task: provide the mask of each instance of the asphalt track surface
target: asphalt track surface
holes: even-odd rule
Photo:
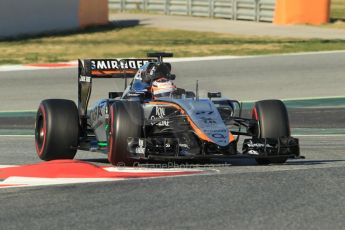
[[[135,179],[125,181],[44,187],[0,189],[0,229],[162,229],[343,229],[345,198],[344,194],[345,162],[345,136],[311,137],[300,137],[302,152],[306,160],[290,160],[284,165],[257,166],[252,160],[230,160],[207,167],[211,172],[204,175],[139,180]],[[0,137],[1,163],[12,164],[34,163],[39,161],[35,156],[33,137]],[[76,158],[99,164],[106,164],[106,157],[92,153],[80,152]]]
[[[205,96],[208,91],[222,91],[224,96],[239,100],[255,100],[273,98],[283,99],[290,98],[345,96],[344,86],[345,82],[344,72],[345,52],[319,53],[295,55],[280,55],[253,57],[248,57],[220,60],[194,61],[173,63],[173,72],[177,75],[176,84],[181,87],[195,91],[195,82],[199,80],[200,95]],[[77,72],[76,68],[55,70],[44,70],[0,72],[1,89],[0,94],[1,101],[0,111],[17,110],[36,110],[41,100],[47,98],[64,98],[76,100],[77,94]],[[96,99],[108,97],[108,91],[123,91],[124,81],[120,80],[99,79],[94,81],[91,99],[91,105]]]
[[[0,229],[191,229],[344,229],[345,188],[345,135],[315,136],[300,136],[301,150],[306,159],[290,160],[284,165],[257,166],[253,160],[227,160],[198,167],[210,171],[202,175],[149,179],[135,179],[123,181],[41,187],[0,189]],[[196,79],[209,89],[219,87],[229,95],[234,95],[240,99],[287,98],[322,96],[343,96],[345,79],[343,73],[345,53],[329,54],[259,57],[218,61],[175,63],[176,73],[178,77],[184,73],[183,79],[179,79],[180,83],[192,88]],[[34,109],[41,99],[47,97],[63,97],[74,99],[76,83],[75,71],[68,69],[53,71],[39,71],[0,73],[1,87],[1,98],[6,98],[1,105],[1,110]],[[0,136],[0,164],[27,164],[41,162],[35,155],[33,136]],[[101,165],[107,165],[106,156],[80,151],[75,158]],[[101,92],[106,87],[106,83],[100,83]],[[23,108],[12,103],[22,103]]]

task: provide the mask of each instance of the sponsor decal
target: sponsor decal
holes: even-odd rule
[[[188,144],[181,143],[180,142],[179,147],[185,148],[189,148]]]
[[[271,148],[274,147],[269,144],[264,145],[266,144],[263,143],[254,143],[251,141],[245,144],[247,145],[247,146],[251,148],[264,148],[266,146],[266,148]]]
[[[102,117],[106,112],[107,106],[105,102],[101,102],[103,103],[98,104],[95,108],[90,111],[90,117],[91,121],[95,122],[96,121],[101,122],[97,120],[101,119],[99,118]],[[98,124],[97,128],[100,125],[102,124]],[[94,126],[96,126],[95,124]]]
[[[158,118],[164,118],[166,116],[166,112],[165,107],[161,107],[158,106],[154,107],[153,111],[154,115],[151,115],[150,119],[153,120],[157,119]],[[163,120],[165,121],[162,121],[156,124],[158,126],[164,126],[168,127],[169,125],[169,121],[167,120]],[[153,126],[153,123],[152,124]]]
[[[107,110],[109,110],[107,105],[106,107],[105,105],[105,112],[106,118],[109,118],[109,111]]]
[[[152,68],[150,72],[150,75],[153,75],[155,73],[156,67],[155,66],[153,67]]]
[[[79,81],[82,82],[90,83],[91,81],[91,77],[87,76],[80,76]]]
[[[259,155],[259,152],[255,150],[249,150],[247,153],[251,155]]]
[[[135,152],[135,153],[145,156],[145,152],[144,141],[143,139],[139,139],[138,143],[138,147],[136,147]]]
[[[216,124],[217,123],[213,118],[209,117],[202,117],[199,119],[201,119],[203,123],[210,125],[212,124]]]
[[[225,138],[225,136],[223,134],[219,133],[214,133],[210,135],[213,135],[211,136],[217,139],[220,138]]]
[[[134,77],[134,79],[138,80],[142,80],[142,72],[144,71],[140,70],[139,70]]]
[[[94,70],[112,70],[131,69],[138,69],[148,62],[152,61],[154,60],[146,59],[125,59],[121,60],[115,59],[108,59],[104,60],[91,60],[91,69]]]
[[[225,133],[229,131],[226,129],[202,129],[206,132],[213,133]]]

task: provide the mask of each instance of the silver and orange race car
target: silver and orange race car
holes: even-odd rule
[[[42,160],[67,159],[72,159],[78,150],[94,151],[107,154],[109,162],[115,165],[132,165],[137,162],[152,160],[167,161],[197,159],[230,158],[255,158],[258,164],[283,163],[289,158],[298,158],[300,154],[298,139],[291,137],[287,109],[281,100],[265,100],[256,102],[252,110],[252,117],[246,118],[242,116],[242,105],[239,101],[223,98],[220,92],[207,94],[207,98],[200,98],[197,83],[195,92],[185,90],[177,87],[174,83],[175,75],[171,73],[171,64],[163,61],[163,57],[172,57],[171,53],[148,53],[148,58],[142,59],[91,59],[78,61],[78,106],[73,101],[62,99],[51,99],[43,100],[39,106],[36,119],[35,132],[35,139],[37,154]],[[92,86],[92,81],[100,78],[123,78],[125,82],[125,90],[121,92],[109,92],[109,98],[99,100],[94,106],[89,108],[89,102]],[[241,135],[246,137],[242,142],[242,150],[238,151],[238,145]],[[132,81],[127,84],[129,77]]]

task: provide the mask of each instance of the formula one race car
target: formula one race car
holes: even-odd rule
[[[283,163],[289,158],[299,158],[299,146],[298,139],[291,137],[287,110],[283,102],[276,100],[265,100],[256,102],[252,110],[252,118],[246,118],[242,117],[242,105],[239,101],[222,98],[221,93],[208,93],[208,98],[199,98],[197,83],[195,92],[189,91],[176,87],[173,82],[176,76],[171,73],[171,64],[163,61],[163,57],[172,57],[172,53],[149,53],[147,59],[91,59],[78,61],[78,107],[73,101],[61,99],[50,99],[42,101],[38,109],[35,128],[35,142],[38,155],[42,160],[73,159],[77,150],[95,151],[107,154],[110,162],[115,165],[121,164],[129,165],[144,160],[172,161],[176,160],[242,157],[255,158],[258,164]],[[92,108],[88,108],[92,85],[92,81],[99,78],[124,78],[126,86],[124,92],[109,92],[109,98],[99,100]],[[247,136],[242,145],[242,152],[238,151],[239,136]],[[127,87],[127,78],[133,79]]]

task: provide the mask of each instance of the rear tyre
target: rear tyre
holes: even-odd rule
[[[35,144],[37,153],[40,159],[48,161],[58,159],[73,159],[76,153],[78,144],[79,134],[79,117],[77,107],[73,101],[61,99],[49,99],[41,102],[37,112],[35,128]]]
[[[287,110],[283,102],[279,100],[264,100],[256,102],[254,107],[252,111],[252,118],[258,121],[259,126],[256,133],[256,137],[261,138],[273,138],[286,137],[291,135],[290,131],[288,115]],[[287,157],[273,157],[271,158],[260,158],[256,159],[257,163],[261,165],[266,165],[272,163],[277,164],[281,164],[287,162]]]
[[[127,141],[128,137],[141,137],[144,117],[143,110],[141,104],[137,102],[131,101],[116,101],[111,105],[110,110],[110,130],[108,144],[109,147],[108,152],[108,159],[111,164],[121,166],[131,166],[135,163],[133,159],[130,158],[130,154],[127,147],[128,143]]]

